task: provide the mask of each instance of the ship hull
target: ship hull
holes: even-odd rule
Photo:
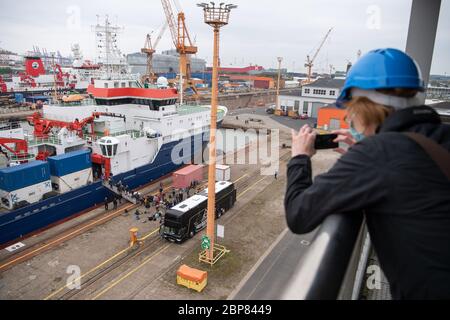
[[[101,181],[97,181],[89,185],[74,190],[27,206],[19,209],[0,214],[0,244],[4,244],[24,237],[39,230],[67,219],[103,203],[105,197],[114,195],[108,189],[103,186]],[[176,141],[168,143],[162,146],[156,158],[152,163],[115,176],[113,180],[121,180],[131,189],[135,189],[150,183],[176,170],[186,164],[191,162],[193,156],[199,156],[199,152],[202,153],[208,142],[207,135],[210,133],[204,133],[192,137],[186,141]],[[178,149],[180,143],[190,144],[184,146],[185,151],[191,149],[191,154],[183,157],[182,163],[174,163],[171,158],[172,150],[176,145]]]

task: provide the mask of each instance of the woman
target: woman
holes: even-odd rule
[[[293,157],[288,165],[288,177],[285,207],[288,226],[295,233],[305,233],[313,231],[328,215],[340,213],[345,214],[357,214],[364,211],[370,235],[382,268],[390,283],[393,299],[450,298],[450,181],[438,165],[422,147],[404,132],[417,133],[429,139],[429,144],[437,144],[448,152],[450,148],[450,126],[442,124],[438,115],[434,110],[420,103],[424,85],[416,64],[407,54],[395,49],[381,49],[372,51],[360,59],[350,70],[343,89],[337,102],[338,106],[347,108],[347,120],[352,128],[348,131],[338,131],[338,141],[347,143],[350,147],[347,152],[341,149],[335,150],[344,154],[329,172],[318,176],[312,182],[311,159],[315,155],[314,144],[316,134],[308,126],[304,126],[299,133],[293,132],[292,153]]]

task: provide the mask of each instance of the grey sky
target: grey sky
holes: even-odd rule
[[[343,70],[348,60],[354,61],[359,48],[364,52],[377,47],[389,47],[405,48],[411,4],[411,0],[332,1],[328,0],[232,0],[240,7],[232,12],[230,24],[223,28],[221,39],[221,57],[222,65],[239,65],[258,64],[268,68],[276,66],[276,56],[284,56],[284,66],[291,70],[295,67],[296,72],[305,72],[304,64],[306,56],[316,48],[330,27],[334,27],[330,37],[316,60],[316,70],[325,71],[331,63],[338,70]],[[103,15],[107,14],[125,28],[120,40],[119,46],[124,53],[137,52],[143,46],[146,34],[161,27],[165,19],[160,0],[40,0],[36,0],[0,1],[0,47],[21,53],[32,49],[33,44],[52,52],[58,50],[68,55],[71,43],[79,43],[86,58],[95,57],[95,44],[91,26],[96,23],[96,14]],[[212,29],[203,23],[202,10],[195,5],[201,0],[179,0],[185,12],[191,37],[196,39],[196,43],[199,48],[198,56],[210,62],[212,49]],[[441,12],[431,73],[450,74],[450,1],[442,1]],[[172,48],[168,29],[159,46],[158,51]]]

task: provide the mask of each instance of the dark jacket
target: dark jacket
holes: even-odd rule
[[[400,133],[406,131],[420,133],[432,139],[450,151],[450,126],[442,124],[436,112],[431,108],[425,106],[409,108],[396,112],[388,117],[376,135],[365,139],[355,145],[343,156],[337,162],[329,172],[316,177],[313,184],[310,158],[306,156],[297,156],[288,163],[288,178],[285,205],[288,226],[295,233],[306,233],[315,229],[329,215],[339,213],[364,212],[371,239],[380,261],[381,266],[389,281],[394,299],[450,298],[450,182],[428,155],[416,142]]]

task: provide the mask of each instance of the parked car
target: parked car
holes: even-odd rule
[[[274,114],[275,110],[275,105],[272,105],[266,109],[266,113],[269,114]]]
[[[301,120],[305,120],[309,118],[307,114],[301,114],[300,117]]]

